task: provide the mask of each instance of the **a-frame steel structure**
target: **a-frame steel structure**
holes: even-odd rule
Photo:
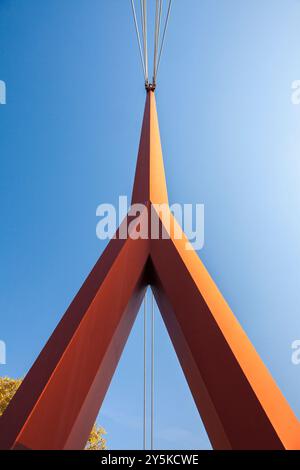
[[[142,217],[150,219],[155,217],[163,230],[169,233],[169,239],[123,239],[113,238],[79,291],[26,377],[0,421],[0,449],[80,449],[84,447],[117,365],[145,293],[146,285],[151,286],[197,407],[201,416],[214,449],[300,449],[300,425],[292,410],[199,258],[196,252],[186,249],[187,238],[174,237],[174,230],[181,230],[174,218],[170,227],[165,226],[163,219],[154,205],[168,202],[154,91],[148,90],[147,95],[133,193],[132,202],[146,205]],[[135,231],[137,222],[133,216],[130,228]]]

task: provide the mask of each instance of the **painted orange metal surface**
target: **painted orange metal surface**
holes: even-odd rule
[[[171,227],[176,226],[176,239],[171,229],[169,239],[151,241],[151,257],[154,273],[154,294],[196,404],[214,448],[242,450],[247,449],[300,449],[300,426],[298,420],[239,323],[226,302],[195,251],[186,249],[188,241],[184,235],[178,240],[179,227],[174,218]]]
[[[24,380],[20,388],[0,420],[0,448],[33,449],[80,449],[84,447],[104,397],[143,298],[146,286],[145,270],[149,252],[149,240],[113,239],[97,263]]]
[[[147,95],[132,199],[132,203],[145,203],[146,207],[141,218],[156,218],[162,229],[169,233],[169,239],[112,239],[31,369],[0,421],[0,449],[78,449],[83,448],[105,395],[138,311],[147,283],[151,285],[164,320],[196,404],[214,448],[219,449],[300,449],[300,426],[299,422],[196,253],[187,249],[185,235],[180,239],[174,236],[174,230],[182,231],[173,217],[171,227],[167,226],[154,205],[168,202],[154,92],[149,91]],[[134,218],[132,230],[136,229]]]

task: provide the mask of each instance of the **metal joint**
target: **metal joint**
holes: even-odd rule
[[[156,83],[152,83],[146,82],[145,84],[145,88],[147,92],[152,91],[154,92],[156,88]]]

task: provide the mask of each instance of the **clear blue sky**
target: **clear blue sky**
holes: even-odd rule
[[[300,338],[300,293],[299,282],[300,260],[300,107],[291,105],[291,82],[300,77],[300,2],[296,0],[175,0],[159,78],[157,100],[170,201],[184,203],[205,203],[205,246],[200,255],[235,313],[299,417],[300,368],[291,364],[291,342]],[[0,0],[0,79],[7,83],[7,106],[0,106],[0,197],[1,219],[0,244],[0,338],[7,343],[7,366],[0,366],[0,375],[24,376],[105,246],[96,237],[96,206],[103,202],[116,203],[119,195],[131,193],[145,95],[129,0]],[[157,318],[156,425],[156,448],[209,448],[209,443],[162,322]],[[140,448],[142,443],[142,320],[139,316],[98,419],[107,430],[109,448]]]

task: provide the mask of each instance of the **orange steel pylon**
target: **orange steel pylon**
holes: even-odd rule
[[[150,284],[196,404],[214,449],[300,449],[300,425],[295,415],[196,253],[186,249],[187,238],[183,235],[180,240],[173,233],[181,230],[175,219],[168,228],[154,205],[168,202],[154,91],[148,91],[146,102],[133,193],[132,202],[146,204],[141,217],[156,218],[162,230],[168,232],[169,238],[151,239],[113,238],[91,272],[37,359],[0,421],[0,449],[80,449],[84,447],[117,365],[145,293],[146,286]],[[130,230],[135,230],[137,222],[133,217]]]

